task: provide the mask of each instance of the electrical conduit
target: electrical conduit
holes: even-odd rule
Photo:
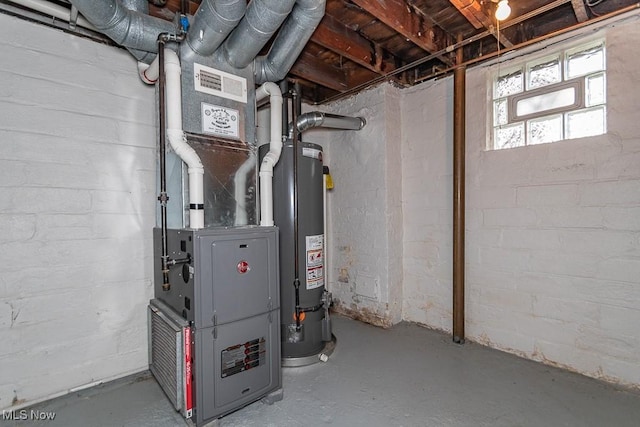
[[[273,213],[273,170],[279,159],[282,149],[282,109],[283,99],[279,86],[271,82],[266,82],[259,87],[256,92],[256,102],[259,102],[269,96],[271,114],[270,119],[270,147],[261,164],[259,172],[260,184],[260,226],[274,226]]]

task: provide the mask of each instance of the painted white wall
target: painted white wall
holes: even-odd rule
[[[640,39],[639,14],[604,30],[607,51],[608,133],[602,136],[507,150],[486,151],[489,80],[496,67],[476,67],[467,71],[467,241],[466,246],[467,336],[475,341],[550,364],[562,366],[595,377],[640,386],[640,252],[640,123],[637,109],[640,92],[636,84],[640,79],[640,46],[629,41]],[[404,319],[451,331],[452,210],[451,206],[452,144],[452,77],[403,91],[402,141],[404,236]],[[595,36],[591,30],[583,36],[549,47],[543,54]],[[533,59],[535,53],[510,61]],[[514,63],[507,60],[501,67]]]
[[[343,131],[320,129],[313,129],[304,134],[304,141],[320,143],[324,147],[325,163],[330,169],[335,188],[328,193],[329,265],[328,288],[332,293],[338,310],[377,325],[388,326],[401,321],[402,301],[402,257],[401,154],[399,149],[400,131],[400,90],[386,84],[382,88],[364,92],[350,99],[332,104],[327,110],[336,114],[364,117],[368,124],[360,131]]]
[[[152,228],[155,223],[155,121],[153,88],[145,87],[138,79],[134,60],[128,52],[0,14],[0,161],[0,343],[0,408],[41,400],[93,382],[114,378],[147,368],[146,303],[152,295]]]

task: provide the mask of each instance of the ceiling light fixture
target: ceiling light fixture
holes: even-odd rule
[[[502,21],[508,18],[511,12],[511,8],[509,5],[507,0],[500,0],[496,9],[495,13],[495,17],[498,21]]]

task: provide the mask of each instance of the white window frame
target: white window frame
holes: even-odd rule
[[[524,146],[539,144],[530,140],[530,124],[537,119],[556,116],[562,116],[561,137],[547,142],[555,142],[570,139],[567,118],[570,113],[603,108],[604,124],[603,134],[607,132],[606,116],[607,112],[606,75],[606,44],[603,38],[584,43],[565,48],[558,52],[535,58],[509,67],[495,72],[491,81],[491,96],[489,108],[490,116],[489,150],[498,150],[512,147],[497,147],[497,134],[500,129],[522,125],[522,135]],[[536,97],[550,94],[568,89],[572,89],[574,93],[574,99],[572,103],[555,108],[551,108],[521,115],[517,113],[518,102]],[[569,56],[577,52],[581,52],[596,47],[601,47],[603,52],[603,60],[602,69],[588,72],[568,78]],[[559,63],[560,81],[530,89],[530,70],[537,65],[552,62],[557,59]],[[521,72],[522,90],[503,97],[497,97],[497,83],[500,78],[517,72]],[[587,81],[600,74],[604,75],[604,88],[603,101],[597,104],[589,105],[587,101],[588,95]],[[506,123],[497,124],[496,105],[506,101]]]

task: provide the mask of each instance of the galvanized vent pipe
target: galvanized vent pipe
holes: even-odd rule
[[[222,46],[224,56],[229,64],[235,68],[241,69],[246,67],[250,64],[291,12],[295,0],[252,0],[243,18]],[[272,81],[276,80],[270,79],[259,82]]]
[[[267,81],[279,81],[284,79],[313,33],[324,16],[326,0],[297,0],[292,12],[287,19],[277,35],[269,52],[266,56],[261,56],[255,59],[255,75],[256,83],[260,84]],[[257,55],[259,49],[254,53]]]
[[[101,32],[122,46],[147,52],[157,53],[158,49],[157,44],[158,35],[162,33],[177,33],[175,24],[171,22],[128,9],[118,0],[103,0],[99,1],[89,0],[69,0],[71,4],[77,8],[83,16]]]
[[[187,35],[186,42],[192,50],[202,56],[208,56],[214,53],[231,32],[238,24],[245,13],[247,0],[206,0],[201,3],[194,16],[189,31]]]
[[[366,124],[366,120],[362,117],[352,117],[320,112],[320,110],[301,114],[296,121],[296,128],[299,133],[302,133],[311,128],[318,127],[346,130],[361,130]],[[289,124],[288,134],[289,138],[293,138],[293,132],[294,130],[293,123]]]

